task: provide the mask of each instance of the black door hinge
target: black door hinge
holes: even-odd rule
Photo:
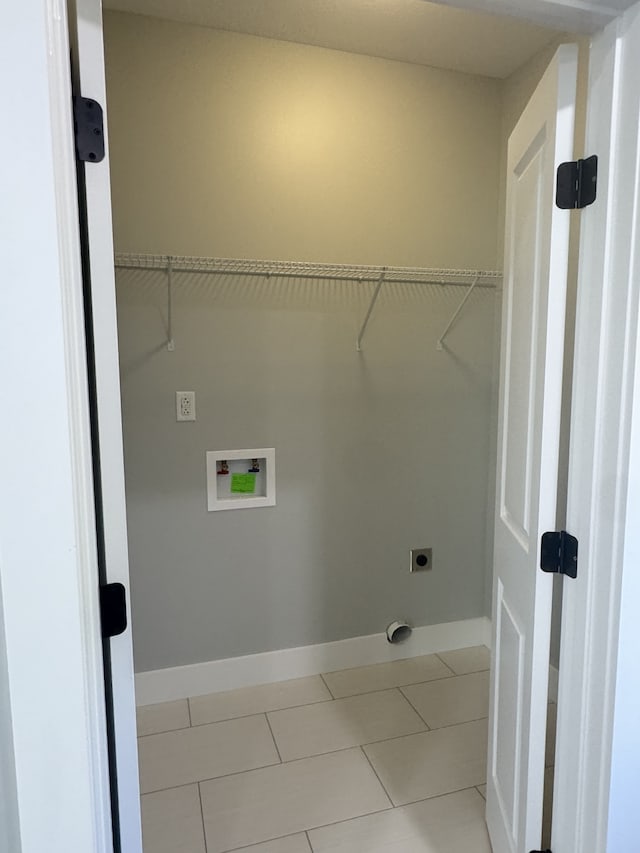
[[[100,587],[100,608],[101,614],[102,636],[106,638],[116,636],[123,633],[127,627],[126,589],[121,583],[110,583]]]
[[[547,532],[542,535],[540,559],[540,568],[546,572],[563,574],[575,579],[577,574],[578,539],[564,531],[558,532]]]
[[[551,853],[553,852],[549,849],[547,849],[545,850],[537,851],[533,850],[529,852],[531,853]]]
[[[105,151],[103,112],[101,105],[95,100],[74,95],[73,102],[74,126],[76,153],[78,160],[85,162],[99,162],[104,159]]]
[[[560,164],[557,169],[556,204],[560,209],[581,209],[592,204],[596,200],[597,186],[598,156],[594,155],[583,160],[571,161]]]

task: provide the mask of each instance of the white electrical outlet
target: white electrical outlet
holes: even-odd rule
[[[177,421],[196,421],[195,391],[176,391],[176,417]]]

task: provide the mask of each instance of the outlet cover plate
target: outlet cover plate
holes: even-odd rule
[[[176,391],[176,420],[180,422],[196,420],[195,391]]]
[[[419,548],[411,549],[410,554],[410,572],[414,572],[427,571],[433,568],[432,547],[425,547],[423,548]]]

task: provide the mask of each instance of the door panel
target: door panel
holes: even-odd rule
[[[494,568],[493,649],[488,767],[487,817],[494,853],[521,853],[540,846],[541,835],[552,580],[538,569],[538,547],[543,531],[555,529],[569,229],[569,213],[555,208],[555,174],[558,163],[572,159],[577,50],[572,44],[560,47],[509,140],[506,224]]]
[[[504,600],[502,583],[498,583],[497,617],[499,623],[496,634],[500,643],[496,656],[496,691],[497,701],[494,725],[493,749],[490,762],[491,772],[495,780],[496,789],[503,805],[504,814],[512,816],[509,827],[512,833],[516,832],[518,808],[516,779],[518,779],[521,761],[520,738],[522,723],[522,634]],[[508,690],[508,685],[518,684],[517,700],[515,710]],[[495,736],[498,731],[501,737]]]

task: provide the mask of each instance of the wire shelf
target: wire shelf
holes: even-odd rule
[[[168,337],[167,346],[170,351],[174,351],[172,293],[174,284],[173,277],[175,273],[190,273],[226,276],[232,275],[261,277],[265,279],[284,278],[365,283],[377,283],[356,341],[356,351],[362,351],[362,343],[371,317],[383,284],[417,284],[461,286],[467,289],[461,302],[437,342],[437,350],[443,351],[445,339],[471,294],[475,288],[496,288],[503,278],[500,271],[481,270],[327,264],[290,261],[278,261],[144,254],[118,253],[115,257],[115,268],[133,270],[157,270],[167,272]]]
[[[279,261],[143,254],[120,253],[115,255],[115,267],[125,269],[167,270],[170,266],[174,273],[198,273],[218,275],[256,276],[266,278],[285,278],[371,282],[378,281],[383,273],[385,282],[390,283],[459,285],[466,286],[477,278],[479,287],[495,287],[502,279],[501,271],[457,269],[433,269],[429,268],[330,264],[290,261]]]

